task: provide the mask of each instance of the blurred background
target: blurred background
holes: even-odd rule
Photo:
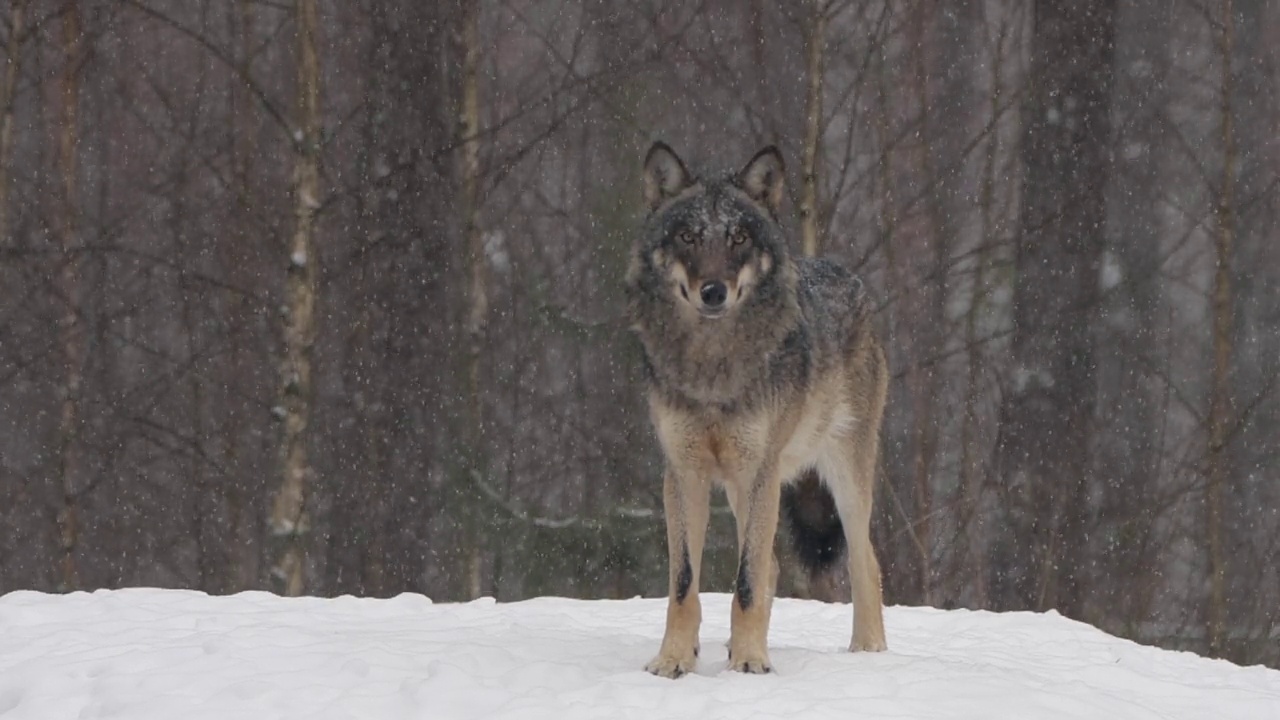
[[[786,220],[795,252],[830,253],[863,274],[879,298],[877,319],[893,370],[874,527],[888,603],[1058,612],[1144,642],[1280,666],[1280,205],[1280,4],[1263,0],[793,0],[447,0],[3,0],[0,78],[0,592],[153,585],[229,593],[253,588],[312,595],[424,593],[435,599],[660,596],[667,592],[660,467],[640,388],[637,345],[622,322],[622,276],[640,216],[639,161],[652,139],[667,140],[696,168],[734,170],[763,144],[778,143],[789,163]],[[723,499],[717,496],[703,588],[730,591],[736,543]],[[783,594],[807,592],[784,571]]]

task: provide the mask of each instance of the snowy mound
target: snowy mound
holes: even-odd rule
[[[194,592],[141,589],[58,596],[19,591],[0,598],[0,718],[7,720],[114,717],[165,720],[248,718],[646,718],[968,718],[1249,719],[1280,718],[1280,672],[1139,646],[1053,614],[971,612],[895,607],[885,613],[891,651],[880,654],[849,654],[850,608],[782,599],[774,607],[770,647],[775,674],[751,677],[725,670],[730,597],[704,594],[703,656],[697,673],[675,681],[652,677],[640,669],[658,649],[666,600],[584,601],[548,598],[518,603],[433,604],[423,597],[405,595],[390,600],[281,598],[258,592],[218,598]]]

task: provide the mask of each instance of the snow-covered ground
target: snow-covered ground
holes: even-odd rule
[[[1256,720],[1280,719],[1280,672],[1143,647],[1053,614],[973,612],[897,607],[886,610],[889,653],[849,654],[850,608],[806,601],[779,600],[774,607],[770,645],[775,674],[751,677],[726,670],[729,596],[704,594],[703,656],[696,674],[674,681],[650,676],[640,669],[658,649],[666,600],[584,601],[550,598],[514,603],[433,604],[419,595],[388,599],[284,599],[258,592],[220,598],[189,591],[137,589],[56,596],[22,591],[0,597],[0,719],[9,720],[112,717],[161,720],[309,718],[648,718],[921,718],[1048,718]]]

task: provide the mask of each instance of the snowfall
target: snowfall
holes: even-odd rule
[[[1002,613],[891,606],[885,613],[890,651],[876,654],[846,652],[852,616],[849,606],[780,598],[774,606],[770,641],[773,674],[745,675],[727,670],[729,595],[704,594],[703,654],[696,673],[677,680],[660,679],[641,670],[660,645],[666,600],[592,601],[546,598],[508,604],[485,600],[462,604],[437,604],[418,594],[385,599],[282,598],[259,592],[217,598],[191,591],[133,589],[62,595],[18,591],[0,597],[0,719],[112,718],[140,719],[541,718],[736,718],[958,718],[1249,719],[1280,719],[1280,672],[1138,645],[1051,613]]]

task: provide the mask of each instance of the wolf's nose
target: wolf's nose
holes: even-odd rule
[[[721,307],[724,303],[727,297],[727,287],[723,282],[717,281],[712,281],[702,284],[700,290],[700,296],[703,303],[708,308],[713,309]]]

